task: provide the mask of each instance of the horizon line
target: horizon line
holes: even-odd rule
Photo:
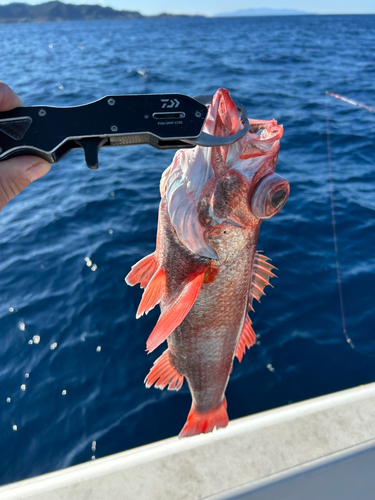
[[[136,12],[140,14],[144,17],[155,17],[163,15],[194,17],[219,18],[233,18],[256,17],[289,17],[312,16],[348,16],[375,15],[375,12],[367,12],[355,13],[345,12],[341,13],[333,12],[324,13],[320,12],[298,11],[298,9],[261,7],[255,7],[247,9],[238,9],[237,11],[227,12],[220,12],[215,14],[193,13],[174,13],[166,11],[162,11],[154,14],[144,14],[138,10],[119,9],[109,5],[102,5],[99,3],[88,3],[84,1],[77,3],[70,3],[69,1],[55,0],[46,0],[36,4],[25,1],[14,0],[7,3],[6,4],[0,3],[0,7],[3,7],[14,4],[23,4],[32,6],[36,6],[54,2],[55,1],[67,5],[73,5],[77,6],[82,5],[95,6],[103,8],[110,8],[117,12]],[[268,10],[270,13],[260,14],[235,14],[238,12],[247,10]],[[283,11],[290,11],[296,13],[282,14],[272,13],[272,11],[278,12]]]

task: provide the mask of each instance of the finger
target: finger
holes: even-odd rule
[[[43,176],[50,170],[51,166],[50,164],[38,157],[28,156],[23,156],[0,162],[0,210],[4,207],[6,203],[17,195],[22,190],[28,186],[32,182]]]
[[[8,86],[4,82],[0,81],[0,111],[6,111],[10,110],[14,108],[23,106],[21,98]]]

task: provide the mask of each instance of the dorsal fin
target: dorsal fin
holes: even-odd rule
[[[184,377],[173,367],[170,361],[168,348],[154,363],[154,364],[144,381],[147,388],[149,388],[155,383],[155,388],[164,389],[168,384],[168,390],[174,390],[178,391],[182,386]]]
[[[277,276],[271,271],[277,268],[268,262],[270,259],[263,254],[258,251],[255,254],[253,268],[253,272],[251,285],[249,297],[249,309],[253,311],[252,304],[252,300],[255,298],[259,303],[261,297],[265,294],[263,290],[268,285],[272,286],[269,282],[270,278]]]
[[[252,327],[251,320],[247,314],[242,331],[237,346],[235,355],[240,363],[242,358],[246,351],[246,348],[249,348],[256,343],[256,335]]]
[[[148,338],[146,346],[149,353],[156,349],[161,343],[165,341],[175,328],[181,324],[193,305],[199,293],[205,275],[206,265],[200,265],[196,271],[192,272],[170,298],[169,302],[161,315],[155,327]]]
[[[156,271],[158,267],[155,257],[154,252],[138,261],[134,266],[132,266],[131,270],[125,278],[126,283],[131,286],[133,286],[140,282],[141,288],[145,288],[148,284],[151,278]]]

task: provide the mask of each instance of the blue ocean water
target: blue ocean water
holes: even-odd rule
[[[291,182],[289,202],[278,215],[262,224],[258,248],[271,258],[278,269],[278,278],[251,316],[259,341],[234,368],[227,391],[229,417],[233,419],[375,380],[375,230],[375,114],[324,95],[326,90],[375,106],[375,16],[304,16],[294,17],[196,19],[180,18],[0,25],[1,78],[15,89],[27,105],[80,105],[108,94],[178,92],[192,95],[212,93],[221,86],[230,90],[234,98],[245,105],[251,118],[276,119],[285,126],[277,170]],[[137,321],[134,315],[141,296],[140,288],[125,286],[124,277],[135,262],[155,249],[159,177],[174,155],[144,146],[101,150],[99,171],[88,171],[81,152],[70,153],[45,176],[10,202],[0,213],[0,480],[2,484],[48,472],[176,435],[184,424],[191,402],[186,383],[179,393],[144,388],[143,379],[164,346],[147,357],[144,344],[158,317],[157,310]],[[347,331],[354,347],[347,342],[342,327],[332,227],[326,127],[329,122],[338,251]]]

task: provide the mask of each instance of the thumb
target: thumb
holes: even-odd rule
[[[22,190],[28,186],[32,182],[38,179],[47,173],[51,167],[46,161],[38,157],[28,156],[19,157],[0,162],[0,210],[5,206],[7,202],[16,196]]]

